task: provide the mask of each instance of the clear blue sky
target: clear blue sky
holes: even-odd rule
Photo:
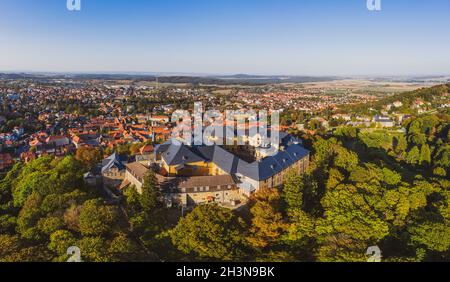
[[[450,0],[382,0],[382,12],[373,12],[366,10],[366,0],[82,0],[82,9],[79,13],[66,10],[66,0],[0,0],[0,71],[117,72],[172,72],[228,74],[237,73],[309,75],[371,75],[450,74]]]

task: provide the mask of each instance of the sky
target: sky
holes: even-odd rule
[[[81,0],[81,11],[69,11],[66,7],[67,0],[0,0],[0,71],[15,72],[113,72],[117,73],[148,72],[211,74],[313,75],[450,75],[450,0],[381,0],[382,11],[368,11],[365,0]]]

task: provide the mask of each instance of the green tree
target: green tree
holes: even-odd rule
[[[404,135],[401,135],[394,138],[394,147],[395,153],[399,155],[403,155],[407,149],[408,145],[406,138]]]
[[[443,223],[433,222],[428,222],[412,227],[408,229],[411,236],[412,241],[420,246],[424,246],[430,250],[440,252],[444,252],[449,251],[450,245],[450,226],[448,222]]]
[[[369,205],[364,196],[360,194],[355,186],[342,184],[330,191],[328,191],[322,200],[322,205],[325,210],[324,217],[319,219],[316,226],[316,231],[318,235],[319,248],[316,250],[320,261],[359,261],[364,259],[365,248],[370,245],[378,242],[389,234],[389,226],[376,213],[373,207]]]
[[[414,146],[409,152],[407,156],[407,161],[408,163],[413,165],[418,164],[418,163],[420,159],[420,154],[419,150],[417,146]]]
[[[76,246],[80,248],[82,261],[89,262],[108,262],[112,261],[112,256],[108,252],[108,247],[107,243],[103,237],[98,236],[96,237],[84,237],[76,242]]]
[[[334,162],[336,166],[350,172],[354,169],[355,169],[358,164],[359,160],[357,155],[354,153],[344,148],[340,147],[339,146],[336,150],[337,154],[335,158]]]
[[[181,251],[187,254],[193,253],[198,255],[203,258],[228,261],[240,260],[243,256],[244,237],[243,234],[245,226],[242,220],[233,214],[230,210],[213,205],[202,205],[197,207],[190,213],[186,217],[181,219],[176,227],[170,231],[172,243]]]
[[[151,170],[146,173],[144,180],[144,183],[142,187],[142,194],[140,198],[140,203],[143,210],[148,213],[151,213],[161,206],[160,198],[161,196],[158,182],[154,173]]]
[[[425,166],[429,166],[431,163],[431,154],[429,146],[427,144],[423,144],[425,145],[422,145],[420,153],[419,164]]]
[[[79,227],[82,234],[87,236],[91,235],[95,236],[99,236],[107,233],[111,231],[114,223],[117,217],[117,213],[114,208],[103,205],[100,200],[87,200],[83,205],[80,211],[79,220]]]
[[[65,230],[60,230],[56,231],[50,235],[50,242],[48,246],[48,248],[54,252],[59,256],[61,261],[65,261],[68,259],[67,254],[67,249],[75,244],[76,240],[75,236],[70,232]]]
[[[303,178],[294,170],[290,170],[286,175],[284,181],[284,186],[283,191],[284,199],[287,205],[287,210],[293,210],[302,209],[303,205],[303,191],[302,193],[303,185]]]
[[[110,243],[108,249],[108,253],[112,255],[113,260],[118,261],[134,261],[142,256],[140,248],[134,241],[130,239],[128,235],[120,231],[113,239]]]

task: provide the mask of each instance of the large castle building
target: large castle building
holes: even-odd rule
[[[251,150],[247,155],[244,149],[252,146],[229,148],[225,146],[188,146],[181,143],[169,141],[155,147],[154,160],[146,166],[141,163],[135,163],[127,164],[125,178],[123,187],[131,184],[141,193],[145,174],[148,169],[154,170],[162,190],[167,201],[173,204],[189,206],[210,202],[214,202],[224,205],[235,206],[245,201],[254,193],[263,188],[278,188],[282,186],[287,171],[294,170],[301,175],[308,169],[310,152],[303,147],[301,140],[282,132],[280,136],[280,143],[276,150],[273,154],[261,157],[257,150]]]

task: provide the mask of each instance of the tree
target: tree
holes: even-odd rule
[[[141,212],[141,206],[140,202],[141,202],[140,198],[141,196],[137,191],[135,185],[128,187],[123,191],[123,195],[125,196],[126,205],[130,213],[134,214],[139,212],[140,210]]]
[[[116,212],[114,208],[103,205],[100,200],[97,200],[89,200],[84,203],[80,211],[79,220],[79,227],[82,234],[87,236],[91,235],[95,236],[99,236],[107,233],[112,230],[112,226],[117,216]]]
[[[350,172],[357,166],[359,161],[358,156],[354,153],[342,147],[338,147],[336,150],[337,154],[334,161],[335,165],[349,172]]]
[[[12,210],[14,205],[13,200],[12,193],[14,185],[14,183],[21,171],[23,166],[21,163],[16,163],[6,175],[3,179],[0,180],[0,214],[3,212],[7,212]]]
[[[283,191],[284,199],[287,205],[287,210],[293,210],[302,209],[303,205],[303,195],[302,191],[303,187],[303,178],[294,170],[290,170],[286,175],[284,181],[284,186]]]
[[[423,144],[425,145],[422,145],[420,153],[419,164],[425,166],[429,166],[431,163],[431,154],[429,146],[427,144]]]
[[[417,146],[414,146],[409,152],[406,159],[408,163],[414,165],[418,163],[420,158],[420,154],[419,150]]]
[[[347,184],[342,184],[334,189],[327,192],[322,200],[322,205],[325,211],[324,217],[317,220],[316,231],[318,235],[319,248],[317,250],[317,255],[320,261],[360,261],[364,259],[365,248],[370,245],[378,242],[389,234],[389,225],[379,217],[372,206],[369,205],[363,194],[358,193],[358,189],[355,186]]]
[[[11,255],[18,252],[21,248],[21,242],[19,236],[15,235],[10,235],[0,234],[0,247],[1,245],[0,252],[0,262],[3,262],[8,261],[6,258]]]
[[[64,220],[59,217],[51,216],[49,217],[44,217],[39,220],[37,224],[39,230],[43,233],[47,235],[49,235],[58,230],[65,227],[65,225]]]
[[[445,145],[443,144],[437,148],[433,158],[433,163],[436,168],[441,168],[445,170],[446,167],[446,174],[450,174],[450,145],[446,144]],[[441,172],[441,173],[444,177],[446,175]]]
[[[143,145],[139,143],[134,143],[130,145],[130,150],[129,148],[131,155],[137,155],[140,151],[140,149]]]
[[[351,140],[356,138],[358,133],[358,132],[357,128],[347,126],[337,127],[334,133],[337,136],[344,139],[345,140]]]
[[[0,233],[12,234],[15,236],[0,238],[1,250],[4,245],[8,253],[0,251],[1,260],[8,261],[66,261],[68,257],[66,253],[68,247],[77,246],[81,248],[83,257],[86,261],[109,261],[127,257],[130,253],[125,248],[127,244],[135,244],[131,239],[127,242],[121,234],[127,233],[126,224],[122,224],[115,207],[105,205],[100,199],[92,199],[93,193],[84,193],[83,176],[83,165],[73,157],[67,157],[60,159],[48,157],[43,157],[30,162],[25,165],[17,165],[0,183]]]
[[[63,261],[67,260],[67,249],[75,244],[76,240],[75,236],[70,232],[65,230],[60,230],[56,231],[50,235],[50,242],[48,246],[48,248],[56,253],[57,255],[62,257],[61,260]]]
[[[134,241],[129,238],[127,234],[120,232],[114,238],[109,245],[108,249],[108,253],[112,256],[114,261],[130,261],[135,259],[139,257],[140,253],[139,247]]]
[[[433,174],[436,176],[445,177],[447,174],[446,170],[444,168],[438,167],[433,170]]]
[[[394,138],[394,149],[397,154],[400,155],[404,154],[408,146],[408,144],[405,136],[403,135],[401,135]]]
[[[287,227],[285,222],[281,213],[281,206],[280,202],[281,198],[277,189],[260,189],[255,196],[254,202],[250,210],[252,217],[252,223],[250,229],[250,233],[248,240],[251,246],[257,250],[261,250],[269,246],[275,245],[281,242],[280,240]]]
[[[187,254],[195,253],[203,258],[230,261],[239,260],[243,258],[243,254],[244,238],[243,234],[245,226],[242,220],[233,214],[230,210],[213,205],[202,205],[197,207],[190,213],[186,217],[181,219],[175,228],[170,231],[172,243],[181,251]]]
[[[301,210],[295,210],[290,212],[290,221],[288,227],[286,236],[284,238],[285,242],[291,245],[302,245],[305,241],[305,239],[309,238],[313,238],[316,236],[315,227],[315,219],[311,216],[305,212]]]
[[[159,185],[157,180],[153,171],[149,170],[146,174],[144,179],[144,183],[142,187],[142,194],[140,198],[140,203],[142,208],[144,212],[146,212],[150,214],[154,211],[161,206],[160,199],[160,194]]]
[[[314,130],[318,130],[323,128],[322,125],[321,121],[316,119],[312,120],[308,122],[306,127],[308,128],[306,129]]]
[[[369,241],[375,241],[380,240],[388,234],[388,226],[375,212],[373,208],[367,202],[362,194],[358,193],[356,187],[350,185],[342,184],[334,190],[328,191],[322,200],[322,204],[325,209],[325,216],[318,228],[319,233],[343,233],[348,235],[355,239]]]
[[[48,157],[41,157],[25,165],[15,180],[15,184],[12,190],[12,194],[15,207],[22,207],[28,196],[35,192],[41,196],[45,196],[53,194],[63,194],[67,192],[71,192],[84,186],[82,165],[74,158],[69,156],[59,160]]]
[[[99,148],[85,147],[81,147],[77,149],[75,156],[76,159],[84,164],[84,166],[89,169],[88,170],[92,168],[97,164],[101,162],[103,156],[102,152]]]
[[[448,222],[444,223],[432,222],[428,222],[412,227],[408,229],[411,235],[411,240],[420,246],[424,246],[430,250],[440,252],[444,252],[449,251],[450,245],[450,226]]]
[[[81,239],[77,241],[75,245],[80,249],[81,253],[81,257],[82,261],[89,262],[108,262],[112,261],[111,255],[108,254],[108,248],[105,239],[99,236],[95,237],[88,237],[86,236]]]
[[[409,133],[408,140],[409,142],[416,146],[420,146],[426,143],[426,138],[425,134],[419,133],[411,133],[410,135]]]

